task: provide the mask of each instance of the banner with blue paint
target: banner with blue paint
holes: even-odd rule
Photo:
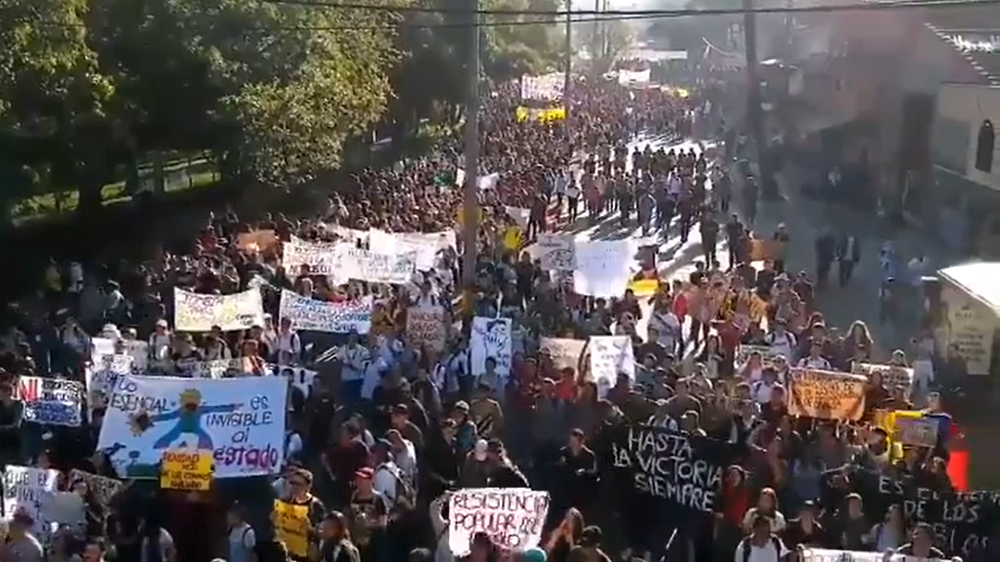
[[[75,427],[80,427],[82,419],[81,409],[85,390],[83,384],[77,381],[29,376],[22,376],[18,383],[15,397],[24,403],[24,421],[42,424]]]

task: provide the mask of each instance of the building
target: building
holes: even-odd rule
[[[815,155],[820,167],[845,166],[863,170],[874,199],[927,228],[949,231],[941,236],[968,250],[972,229],[963,237],[942,227],[941,201],[955,202],[954,191],[980,192],[974,185],[994,190],[999,187],[981,173],[956,165],[962,160],[953,141],[973,118],[967,115],[957,123],[938,121],[940,98],[982,100],[995,96],[992,86],[1000,83],[1000,6],[983,1],[984,6],[863,10],[798,15],[795,22],[791,44],[785,63],[791,69],[786,98],[776,119],[792,138]],[[951,209],[963,216],[969,208],[981,209],[980,197],[969,195],[970,205]],[[953,217],[944,217],[946,225],[964,222]]]

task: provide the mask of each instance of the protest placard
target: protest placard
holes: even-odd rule
[[[889,389],[901,386],[907,389],[911,388],[914,376],[912,368],[902,366],[883,364],[877,364],[854,362],[852,366],[852,372],[856,374],[861,374],[870,377],[874,373],[878,373],[881,377],[883,385]]]
[[[984,552],[1000,523],[1000,492],[989,491],[956,492],[922,487],[914,477],[906,475],[898,479],[867,470],[856,470],[849,477],[846,489],[838,485],[834,494],[830,493],[833,488],[833,473],[828,474],[821,481],[821,490],[818,498],[825,499],[821,507],[829,510],[840,504],[836,499],[849,492],[856,492],[864,498],[865,515],[872,520],[881,521],[892,504],[901,506],[905,520],[914,523],[925,523],[931,526],[938,540],[937,546],[949,554],[969,558],[972,554]]]
[[[119,480],[102,476],[76,469],[72,469],[69,476],[71,489],[76,482],[84,482],[90,492],[99,505],[108,506],[114,496],[124,484]]]
[[[737,349],[735,359],[735,363],[738,367],[742,367],[753,353],[756,352],[760,354],[764,363],[769,364],[778,353],[769,346],[761,345],[740,345]]]
[[[631,240],[611,240],[580,242],[575,242],[576,267],[574,271],[574,289],[578,294],[601,298],[618,298],[626,289],[631,278],[630,267],[634,260],[635,249]]]
[[[706,438],[692,436],[665,428],[640,425],[632,425],[619,428],[611,436],[611,466],[624,476],[634,497],[656,498],[661,512],[678,507],[697,512],[710,513],[715,509],[717,496],[720,490],[723,473],[735,457],[736,449],[730,444]]]
[[[282,290],[279,315],[282,320],[290,319],[292,329],[297,330],[347,334],[353,331],[360,334],[367,334],[371,326],[372,316],[372,299],[365,299],[336,303],[309,298],[288,290]]]
[[[416,252],[398,253],[368,250],[354,247],[342,247],[338,251],[342,253],[341,266],[343,270],[342,275],[350,279],[374,283],[397,284],[404,284],[409,283],[416,271]]]
[[[57,491],[58,471],[53,469],[45,469],[13,465],[6,465],[3,476],[3,518],[9,522],[17,512],[21,512],[31,516],[34,521],[33,532],[41,539],[49,536],[53,529],[50,509],[53,501],[53,494]]]
[[[543,337],[540,341],[540,354],[547,354],[551,357],[554,367],[559,370],[571,368],[575,371],[580,372],[580,367],[579,362],[587,343],[585,340],[579,340],[567,338],[551,338]]]
[[[486,372],[486,360],[491,357],[496,363],[496,372],[504,381],[510,375],[512,355],[511,320],[506,318],[496,318],[474,317],[470,344],[471,350],[471,369],[473,375],[480,376]]]
[[[937,421],[933,419],[911,417],[897,416],[894,421],[894,431],[893,440],[909,446],[934,448],[937,442],[939,430]]]
[[[175,287],[174,292],[174,326],[177,331],[196,331],[206,332],[217,326],[224,331],[235,331],[248,329],[255,325],[264,326],[263,304],[260,290],[254,289],[230,295],[209,295],[192,293]]]
[[[275,538],[285,544],[288,553],[295,557],[304,558],[308,556],[309,546],[309,534],[311,526],[308,505],[296,505],[280,500],[275,500],[272,515],[274,526]]]
[[[161,461],[160,486],[164,489],[199,491],[210,490],[213,468],[212,451],[206,450],[187,451],[183,450],[168,450],[163,453]]]
[[[111,395],[99,436],[97,449],[107,454],[120,477],[158,478],[161,457],[166,450],[212,450],[215,462],[215,478],[226,478],[274,474],[280,470],[285,438],[287,382],[284,378],[271,376],[215,379],[193,379],[126,375],[118,380]]]
[[[175,363],[177,376],[192,378],[229,378],[252,375],[260,375],[265,374],[266,365],[249,357],[240,357],[231,359],[222,359],[203,361],[192,358],[180,358]]]
[[[540,261],[543,269],[551,271],[572,271],[577,267],[574,235],[566,233],[539,233],[535,244],[530,248],[532,256]]]
[[[107,398],[120,377],[136,372],[135,361],[132,356],[124,354],[112,354],[108,355],[95,356],[92,365],[85,368],[84,372],[88,401],[88,407],[91,411],[96,408],[103,408]]]
[[[864,413],[866,376],[837,372],[808,369],[793,369],[790,382],[788,406],[789,413],[793,415],[823,419],[852,420],[859,420]]]
[[[125,354],[130,356],[134,359],[132,364],[135,371],[143,371],[147,368],[149,361],[149,345],[147,341],[105,338],[101,337],[94,337],[91,341],[93,347],[92,354],[92,362],[98,363],[98,358],[119,354]]]
[[[248,232],[238,233],[236,236],[236,245],[239,250],[246,252],[256,252],[265,253],[276,248],[279,241],[276,231],[272,229],[259,229]]]
[[[935,559],[912,556],[874,552],[850,551],[806,548],[802,553],[800,561],[805,562],[944,562],[940,559]]]
[[[634,382],[635,378],[635,362],[631,339],[629,336],[591,336],[587,347],[590,358],[589,364],[591,377],[598,387],[598,395],[603,398],[609,390],[615,386],[619,374],[624,373]]]
[[[83,384],[77,381],[29,376],[21,376],[15,389],[14,398],[24,402],[24,421],[43,424],[73,427],[80,427],[82,419],[82,407],[85,389]]]
[[[406,334],[413,346],[418,348],[423,347],[439,353],[444,349],[447,338],[447,314],[443,307],[438,306],[430,307],[411,307],[407,310],[406,325]]]
[[[292,275],[298,275],[303,265],[308,266],[311,273],[319,275],[333,276],[339,279],[345,278],[336,272],[343,267],[342,260],[341,247],[351,248],[353,244],[349,242],[321,243],[307,241],[292,236],[290,240],[283,244],[282,266]]]
[[[449,498],[449,547],[453,555],[464,556],[470,552],[470,542],[474,534],[481,532],[486,533],[494,544],[504,551],[515,552],[538,546],[547,514],[549,503],[548,492],[517,488],[499,488],[479,489],[460,489]]]

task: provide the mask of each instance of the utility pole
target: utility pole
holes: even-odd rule
[[[466,309],[470,314],[473,309],[470,289],[475,280],[475,268],[478,251],[477,244],[479,225],[479,191],[478,187],[479,161],[478,114],[480,101],[479,96],[480,45],[479,10],[479,0],[470,0],[470,10],[468,16],[469,50],[467,64],[467,91],[465,115],[466,119],[464,130],[464,164],[465,176],[463,210],[463,244],[462,279],[465,290],[463,301]]]
[[[743,0],[742,5],[744,12],[744,37],[747,72],[747,100],[746,117],[752,144],[752,154],[758,165],[759,172],[758,177],[761,194],[764,198],[773,199],[778,197],[777,191],[774,187],[768,164],[767,149],[767,142],[764,130],[764,122],[762,110],[762,100],[758,65],[756,17],[753,0]]]
[[[566,0],[565,40],[565,62],[562,105],[567,114],[564,120],[564,125],[567,135],[569,139],[571,113],[570,115],[572,73],[572,19],[571,15],[572,5],[572,0]]]

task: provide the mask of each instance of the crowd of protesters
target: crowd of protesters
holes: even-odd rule
[[[483,194],[479,246],[442,251],[435,268],[408,285],[334,284],[328,276],[282,269],[280,240],[329,241],[345,229],[435,233],[459,227],[461,161],[455,150],[357,174],[352,185],[336,186],[322,215],[303,219],[265,214],[248,222],[233,214],[214,216],[183,252],[161,248],[144,263],[52,264],[41,297],[12,306],[0,337],[0,458],[5,464],[53,468],[63,473],[59,487],[85,497],[86,523],[36,538],[28,513],[8,513],[0,561],[107,560],[158,562],[310,560],[328,562],[452,561],[448,537],[449,498],[457,489],[486,488],[546,490],[551,501],[539,544],[516,553],[502,550],[483,532],[472,537],[468,560],[582,561],[627,560],[653,555],[630,541],[623,505],[605,471],[602,435],[619,424],[647,424],[742,445],[742,460],[727,471],[712,524],[675,542],[668,559],[761,562],[799,553],[805,547],[986,559],[983,547],[944,545],[933,527],[908,521],[900,505],[876,512],[850,484],[858,468],[919,480],[922,486],[949,494],[947,430],[932,449],[907,448],[902,458],[892,453],[889,434],[874,423],[878,410],[941,409],[931,383],[888,387],[872,375],[861,422],[841,422],[790,417],[786,389],[792,367],[850,371],[854,362],[908,363],[902,349],[884,357],[862,321],[839,333],[815,307],[816,279],[792,271],[780,251],[760,269],[751,266],[754,234],[728,207],[734,184],[727,160],[714,161],[702,152],[631,151],[626,143],[644,132],[690,135],[690,108],[705,100],[680,98],[657,90],[593,84],[573,91],[569,128],[562,121],[515,123],[516,100],[502,93],[488,100],[481,118],[482,175],[499,174]],[[119,479],[96,444],[103,410],[95,407],[82,428],[40,427],[27,421],[16,392],[19,377],[36,376],[83,380],[95,337],[144,341],[161,374],[181,376],[183,362],[246,357],[256,365],[306,366],[319,373],[307,388],[289,383],[287,432],[282,473],[241,483],[218,478],[208,492],[159,490],[155,481],[128,481],[111,497],[99,498],[78,472]],[[665,239],[700,229],[703,251],[694,274],[662,282],[646,306],[630,291],[611,301],[577,295],[519,249],[538,233],[555,230],[585,214],[594,224],[607,217]],[[208,294],[228,294],[260,286],[268,313],[262,324],[244,332],[183,332],[173,330],[173,288]],[[369,296],[375,302],[370,334],[348,333],[329,351],[321,339],[291,329],[278,312],[280,289],[335,303]],[[584,369],[560,368],[540,347],[541,337],[586,338],[607,333],[634,337],[635,378],[623,374],[605,394]],[[449,328],[466,314],[512,318],[512,371],[506,386],[488,372],[477,377],[469,369],[469,328]],[[407,309],[428,305],[448,309],[449,338],[442,353],[413,346],[405,331]],[[307,509],[310,524],[305,551],[277,540],[272,509],[275,499]],[[277,246],[252,250],[234,244],[241,233],[275,230]],[[519,224],[508,208],[529,210],[521,246],[506,248],[503,233]],[[476,283],[462,287],[462,251],[477,252]],[[955,362],[920,343],[913,362]]]

